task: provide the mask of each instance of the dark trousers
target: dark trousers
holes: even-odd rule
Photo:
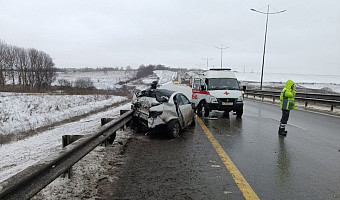
[[[289,118],[290,110],[282,109],[282,116],[280,121],[279,132],[281,133],[285,132],[285,127],[287,123]]]
[[[282,109],[282,114],[281,121],[280,119],[281,124],[287,124],[289,118],[290,110],[288,110]]]

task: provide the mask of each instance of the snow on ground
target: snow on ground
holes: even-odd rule
[[[60,79],[64,79],[70,81],[74,83],[78,78],[89,78],[93,81],[94,85],[97,89],[105,89],[103,90],[110,89],[121,88],[122,86],[118,84],[117,83],[121,81],[126,81],[130,79],[136,75],[137,71],[136,70],[133,70],[129,71],[104,71],[82,72],[59,72],[56,81],[51,85],[59,85],[58,80]]]
[[[145,89],[150,88],[150,86],[153,81],[157,81],[158,79],[158,77],[154,75],[151,75],[149,76],[145,78],[144,77],[142,81],[141,79],[141,83],[137,81],[131,82],[133,83],[129,83],[126,85],[131,86],[135,86],[135,90],[140,90],[138,91],[147,90]]]
[[[128,99],[125,97],[102,95],[59,95],[37,94],[6,93],[0,93],[0,133],[4,135],[14,133],[32,130],[44,126],[72,118],[72,117],[82,115],[104,107]]]
[[[52,154],[56,153],[57,151],[61,150],[62,140],[61,141],[62,135],[84,135],[93,133],[99,129],[101,124],[100,119],[104,117],[118,117],[120,109],[129,109],[131,104],[128,103],[123,106],[112,108],[107,111],[92,115],[75,122],[69,123],[59,126],[55,127],[52,129],[38,134],[20,141],[13,142],[9,144],[5,144],[0,147],[0,153],[1,157],[0,162],[0,182],[4,181],[11,176],[41,160]]]
[[[274,86],[278,86],[282,87],[286,82],[286,81],[290,79],[294,81],[297,85],[297,89],[301,87],[312,89],[321,89],[328,88],[335,92],[340,93],[340,75],[317,75],[299,74],[277,73],[264,73],[263,78],[263,86],[267,87]],[[261,79],[261,72],[256,73],[252,73],[248,72],[245,73],[241,72],[235,72],[236,76],[239,81],[256,82],[251,84],[259,87]]]
[[[65,199],[88,199],[93,200],[100,199],[99,197],[100,191],[98,191],[98,184],[102,181],[107,181],[112,182],[118,178],[114,175],[119,173],[119,166],[124,164],[124,160],[125,156],[120,154],[122,151],[129,138],[134,134],[130,131],[117,131],[117,135],[114,144],[106,147],[100,146],[97,147],[72,167],[72,172],[73,174],[72,179],[62,178],[60,177],[56,179],[34,197],[33,196],[32,200],[56,199],[54,200]]]
[[[163,85],[161,84],[166,84],[173,81],[177,75],[177,72],[174,72],[166,70],[155,70],[154,72],[159,79],[158,84]]]

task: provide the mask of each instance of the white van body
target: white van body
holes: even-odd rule
[[[192,85],[192,101],[195,105],[196,111],[199,116],[204,112],[204,116],[209,116],[210,111],[214,110],[223,111],[227,112],[234,111],[238,117],[241,117],[243,113],[243,95],[236,77],[234,73],[229,69],[211,69],[201,74],[199,78],[193,78]]]

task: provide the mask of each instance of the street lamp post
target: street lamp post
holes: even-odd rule
[[[262,90],[263,76],[264,67],[265,57],[266,44],[267,38],[267,32],[268,22],[268,18],[269,14],[276,14],[281,13],[287,11],[285,10],[284,10],[276,12],[269,12],[270,7],[269,6],[268,4],[267,11],[268,12],[263,12],[253,9],[249,9],[252,11],[257,12],[262,14],[266,14],[266,22],[265,31],[264,46],[263,53],[262,64],[261,79],[260,90]]]
[[[201,59],[206,60],[207,64],[207,70],[209,70],[208,65],[208,61],[214,59],[212,58],[206,57],[208,58],[203,58]]]
[[[221,70],[222,68],[222,59],[223,49],[226,49],[230,47],[224,47],[223,43],[221,46],[222,47],[218,47],[216,46],[214,47],[221,50]]]

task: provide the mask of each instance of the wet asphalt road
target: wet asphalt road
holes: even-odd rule
[[[318,114],[300,110],[292,111],[287,126],[288,134],[287,138],[279,137],[277,133],[281,112],[277,104],[264,103],[246,100],[244,110],[244,116],[240,119],[232,115],[228,118],[217,112],[210,114],[210,118],[202,118],[204,123],[218,142],[234,163],[243,176],[260,199],[340,199],[340,118]],[[197,122],[195,127],[186,129],[179,137],[173,140],[169,140],[158,134],[145,135],[139,134],[128,142],[124,153],[127,158],[118,175],[119,179],[108,185],[102,185],[102,198],[107,199],[243,199],[245,198],[200,125]]]

